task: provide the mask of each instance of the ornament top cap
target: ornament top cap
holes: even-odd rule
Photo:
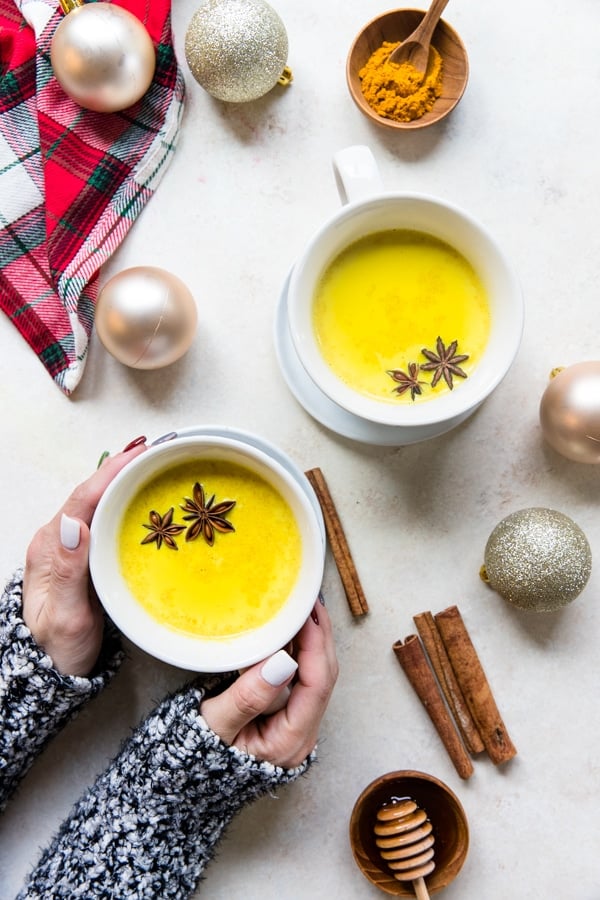
[[[83,6],[83,0],[59,0],[62,11],[66,15],[79,7]]]

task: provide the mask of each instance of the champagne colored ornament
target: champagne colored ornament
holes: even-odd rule
[[[542,431],[545,439],[558,453],[573,461],[591,464],[600,464],[600,361],[588,361],[553,370],[550,381],[541,399],[539,414]]]
[[[154,45],[142,22],[130,12],[112,3],[94,2],[83,4],[82,0],[59,0],[65,16],[56,29],[51,46],[51,62],[56,78],[68,95],[82,107],[99,112],[114,112],[128,108],[143,96],[152,82],[156,63]]]
[[[582,530],[567,516],[555,510],[544,508],[528,508],[510,514],[495,527],[487,542],[484,555],[484,565],[480,572],[481,578],[509,602],[521,609],[543,612],[555,611],[569,604],[581,593],[590,578],[592,561],[590,546]]]
[[[185,56],[192,75],[207,92],[217,99],[229,102],[248,102],[263,96],[277,84],[288,85],[292,79],[291,70],[287,67],[288,39],[284,24],[273,8],[263,0],[207,0],[192,17],[185,38]]]
[[[99,293],[96,306],[95,323],[98,336],[105,348],[121,363],[136,369],[156,369],[169,365],[181,357],[189,348],[194,338],[197,324],[197,308],[193,297],[186,285],[175,275],[158,267],[140,266],[124,270],[111,278]]]

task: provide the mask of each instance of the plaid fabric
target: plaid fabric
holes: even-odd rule
[[[50,62],[51,39],[62,17],[57,0],[15,0],[0,0],[0,305],[67,396],[81,380],[93,321],[99,268],[116,249],[157,186],[171,158],[179,130],[184,98],[183,78],[173,51],[169,0],[118,0],[120,4],[143,21],[157,49],[157,66],[152,86],[141,100],[123,112],[106,114],[84,110],[67,97],[54,77]]]

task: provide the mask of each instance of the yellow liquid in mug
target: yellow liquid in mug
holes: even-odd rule
[[[423,371],[421,367],[430,361],[421,352],[425,348],[437,354],[436,342],[440,336],[446,348],[457,339],[456,354],[468,354],[468,359],[458,364],[468,377],[482,357],[490,333],[490,313],[486,292],[477,273],[465,257],[448,244],[423,232],[399,229],[370,234],[346,247],[326,269],[317,287],[313,309],[313,326],[323,358],[335,374],[352,389],[373,399],[397,403],[425,401],[451,390],[443,377],[431,388],[434,371]],[[409,373],[409,364],[419,364],[420,393],[404,392],[401,396],[393,391],[398,385],[388,373],[391,369]],[[454,390],[465,378],[456,375],[451,378]]]
[[[301,534],[291,508],[279,492],[260,476],[238,464],[217,460],[182,463],[157,475],[137,492],[124,513],[119,534],[121,572],[132,594],[153,618],[179,631],[214,639],[232,636],[259,628],[271,619],[283,606],[298,576],[302,557]],[[186,543],[184,530],[173,537],[178,549],[172,550],[163,542],[159,549],[156,542],[141,545],[141,541],[151,533],[143,524],[150,524],[150,511],[154,510],[162,516],[174,506],[173,524],[188,526],[193,523],[182,518],[189,513],[180,508],[187,498],[193,498],[193,486],[197,482],[203,485],[206,501],[215,493],[214,506],[225,500],[236,500],[236,505],[225,517],[236,529],[231,533],[215,533],[214,545],[210,547],[201,535]]]

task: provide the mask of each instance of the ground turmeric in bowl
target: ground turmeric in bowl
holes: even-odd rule
[[[384,42],[370,57],[358,74],[363,95],[370,106],[380,116],[402,122],[408,122],[419,118],[432,109],[436,100],[442,94],[442,57],[435,48],[431,46],[427,69],[424,77],[411,63],[406,62],[399,64],[390,62],[389,58],[392,51],[397,47],[399,42]]]

